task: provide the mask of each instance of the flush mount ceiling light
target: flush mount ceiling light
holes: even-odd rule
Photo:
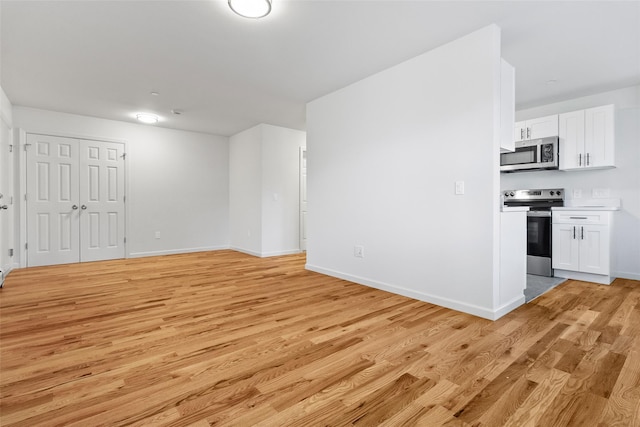
[[[243,17],[256,19],[264,17],[270,13],[271,9],[271,0],[228,0],[228,3],[231,9],[237,14]]]
[[[154,124],[158,122],[159,121],[159,117],[153,114],[145,113],[138,113],[137,115],[136,113],[136,117],[140,122],[148,124]]]

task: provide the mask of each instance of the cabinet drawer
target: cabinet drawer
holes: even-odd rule
[[[552,223],[557,224],[591,224],[608,225],[610,221],[610,216],[611,212],[607,211],[552,211]]]

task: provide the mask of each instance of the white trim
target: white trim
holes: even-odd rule
[[[263,252],[260,257],[269,257],[280,256],[298,254],[304,251],[297,249],[292,249],[290,250],[285,250],[269,252]]]
[[[27,165],[25,148],[27,133],[24,129],[18,127],[17,131],[18,137],[17,151],[16,155],[18,156],[19,180],[18,185],[19,189],[19,193],[14,195],[14,202],[17,198],[17,203],[19,211],[19,226],[18,247],[16,251],[20,253],[19,258],[20,267],[23,268],[27,267],[27,252],[25,248],[25,245],[27,241],[27,221],[26,202],[23,198],[27,191],[27,175],[26,167]]]
[[[618,278],[624,279],[635,280],[640,281],[640,275],[639,273],[629,272],[622,272],[618,271],[613,273],[612,276]]]
[[[11,264],[10,264],[6,267],[0,268],[1,273],[2,277],[0,277],[0,285],[4,285],[4,282],[10,273],[15,269],[19,268],[19,266],[17,263],[13,263]]]
[[[298,249],[285,250],[281,251],[265,252],[258,252],[237,247],[231,246],[229,249],[257,257],[263,258],[268,257],[280,256],[296,254],[303,252],[302,250]]]
[[[609,275],[594,274],[575,271],[564,270],[558,269],[554,269],[554,276],[559,277],[576,280],[591,282],[597,283],[605,285],[610,285],[615,278],[615,276]]]
[[[157,251],[133,252],[129,254],[129,258],[138,258],[154,256],[170,255],[179,254],[199,252],[204,252],[231,249],[227,246],[213,246],[211,247],[190,248],[182,249],[177,249]]]
[[[243,253],[257,257],[261,257],[261,253],[254,251],[237,247],[233,246],[232,246],[228,248],[234,251]]]
[[[126,139],[114,138],[98,137],[90,136],[68,132],[48,132],[44,131],[24,130],[28,134],[59,137],[92,141],[106,142],[121,143],[125,144],[125,148],[126,150],[127,141]]]
[[[517,297],[501,306],[493,312],[494,317],[490,320],[496,320],[514,310],[525,303],[525,298],[524,294],[521,296]]]
[[[427,294],[388,284],[331,270],[309,264],[304,266],[308,270],[360,284],[411,298],[430,303],[454,310],[491,320],[495,320],[520,305],[524,302],[524,294],[521,298],[509,302],[496,310],[491,310],[487,308],[474,305],[459,301]]]

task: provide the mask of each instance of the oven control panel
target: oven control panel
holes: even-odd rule
[[[560,188],[556,188],[552,189],[538,189],[516,190],[505,190],[503,193],[505,200],[530,201],[539,201],[562,200],[564,199],[564,189]]]

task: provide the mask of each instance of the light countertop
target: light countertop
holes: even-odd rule
[[[552,211],[619,211],[621,207],[615,206],[566,206],[562,207],[552,207]]]

